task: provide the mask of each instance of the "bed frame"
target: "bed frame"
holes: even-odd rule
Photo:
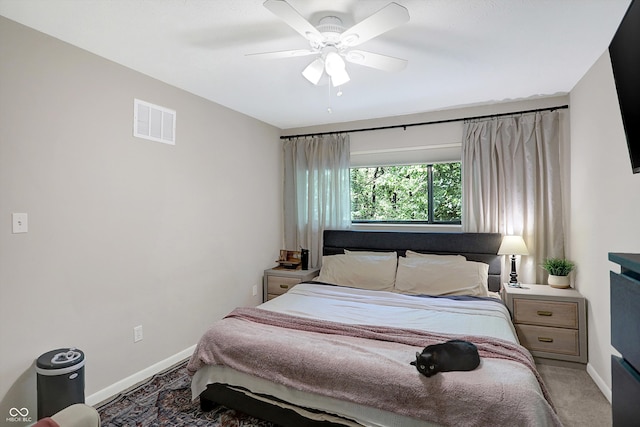
[[[421,253],[444,254],[462,254],[470,261],[477,261],[489,264],[489,290],[499,292],[501,285],[502,256],[496,255],[503,236],[498,233],[439,233],[341,230],[325,230],[323,234],[323,255],[344,254],[344,250],[397,251],[399,256],[404,256],[406,249]],[[200,396],[200,406],[203,411],[208,411],[220,405],[237,410],[249,415],[286,427],[340,426],[344,425],[325,421],[310,420],[294,411],[251,398],[243,393],[232,389],[223,384],[210,384]]]

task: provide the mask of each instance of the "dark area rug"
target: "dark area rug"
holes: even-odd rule
[[[191,402],[190,377],[186,374],[185,362],[158,374],[132,389],[122,393],[111,400],[97,407],[103,427],[145,426],[174,426],[181,427],[193,426],[238,427],[274,427],[272,423],[259,420],[242,413],[220,406],[209,412],[201,412],[198,400]]]

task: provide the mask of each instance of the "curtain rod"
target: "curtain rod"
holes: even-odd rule
[[[314,133],[283,136],[280,136],[280,139],[289,139],[301,137],[330,135],[338,133],[351,133],[401,128],[405,130],[409,127],[447,123],[469,120],[474,120],[514,115],[547,111],[551,111],[559,109],[565,109],[569,107],[568,105],[561,105],[559,106],[551,107],[506,113],[502,113],[471,117],[451,119],[447,119],[434,121],[396,125],[383,126],[379,127],[363,128],[340,131]]]

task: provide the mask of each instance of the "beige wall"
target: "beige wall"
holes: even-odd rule
[[[637,215],[640,210],[640,176],[632,174],[608,51],[606,51],[570,93],[571,159],[571,189],[570,254],[577,264],[576,277],[576,288],[588,298],[589,360],[588,370],[609,399],[611,383],[610,356],[614,351],[610,344],[610,319],[609,270],[619,271],[616,265],[608,261],[608,252],[640,252],[640,226]]]
[[[86,396],[94,396],[134,374],[188,352],[208,325],[238,305],[255,305],[260,302],[262,269],[271,267],[281,244],[281,146],[277,129],[66,44],[0,17],[0,272],[0,419],[4,419],[10,407],[27,408],[36,416],[34,359],[44,352],[61,347],[76,346],[86,352]],[[177,110],[177,144],[172,146],[131,137],[134,97]],[[29,233],[11,234],[11,215],[15,211],[29,214]],[[133,326],[143,325],[144,341],[133,344]],[[258,296],[252,296],[252,286],[259,286]]]

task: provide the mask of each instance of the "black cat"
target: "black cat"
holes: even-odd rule
[[[427,346],[421,353],[416,352],[416,361],[410,363],[415,366],[419,372],[428,377],[432,376],[439,372],[458,371],[470,371],[475,369],[479,366],[480,360],[477,348],[473,343],[461,340],[451,340],[444,343],[435,344]]]

